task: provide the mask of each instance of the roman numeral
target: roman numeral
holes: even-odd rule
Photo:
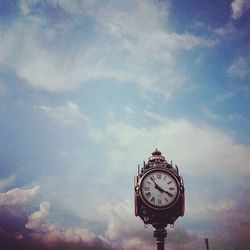
[[[155,198],[153,196],[151,199],[151,202],[155,202]]]
[[[172,181],[171,181],[167,183],[168,185],[172,183]]]
[[[160,173],[155,175],[158,177],[156,178],[161,179],[161,174]]]
[[[144,189],[145,191],[149,191],[150,188],[149,187],[145,187]]]
[[[151,182],[147,181],[146,184],[147,182],[150,186],[151,184]]]
[[[159,198],[158,201],[158,205],[162,205],[162,202]]]
[[[149,199],[151,195],[151,193],[149,192],[147,192],[146,195]]]
[[[174,187],[170,187],[169,190],[175,190],[175,188]]]
[[[169,193],[166,194],[171,198],[173,197],[173,194]]]

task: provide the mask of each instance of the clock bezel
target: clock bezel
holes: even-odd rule
[[[156,167],[146,172],[142,177],[139,182],[139,194],[143,202],[148,206],[153,209],[158,210],[165,210],[171,208],[178,200],[180,196],[180,183],[176,176],[170,171],[164,168],[162,168]],[[152,174],[152,172],[157,172],[159,171],[164,172],[172,176],[176,183],[177,189],[177,194],[175,198],[171,203],[166,206],[157,206],[153,205],[147,201],[145,197],[143,196],[142,187],[143,180],[150,174]]]

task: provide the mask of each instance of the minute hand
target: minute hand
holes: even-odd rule
[[[157,189],[162,193],[165,191],[156,183],[152,177],[151,178],[151,179],[155,185],[156,190]]]

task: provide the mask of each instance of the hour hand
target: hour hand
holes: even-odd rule
[[[156,184],[155,183],[155,188],[159,190],[161,193],[165,191],[161,188]]]
[[[173,196],[174,195],[169,192],[164,190],[161,191],[165,193],[168,195],[168,196],[172,198]]]

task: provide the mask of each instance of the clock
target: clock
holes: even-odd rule
[[[175,204],[179,197],[180,193],[180,185],[177,179],[174,174],[169,171],[165,169],[161,169],[157,168],[158,169],[153,169],[147,172],[142,178],[140,182],[140,195],[143,201],[150,207],[154,209],[161,210],[167,209]]]

